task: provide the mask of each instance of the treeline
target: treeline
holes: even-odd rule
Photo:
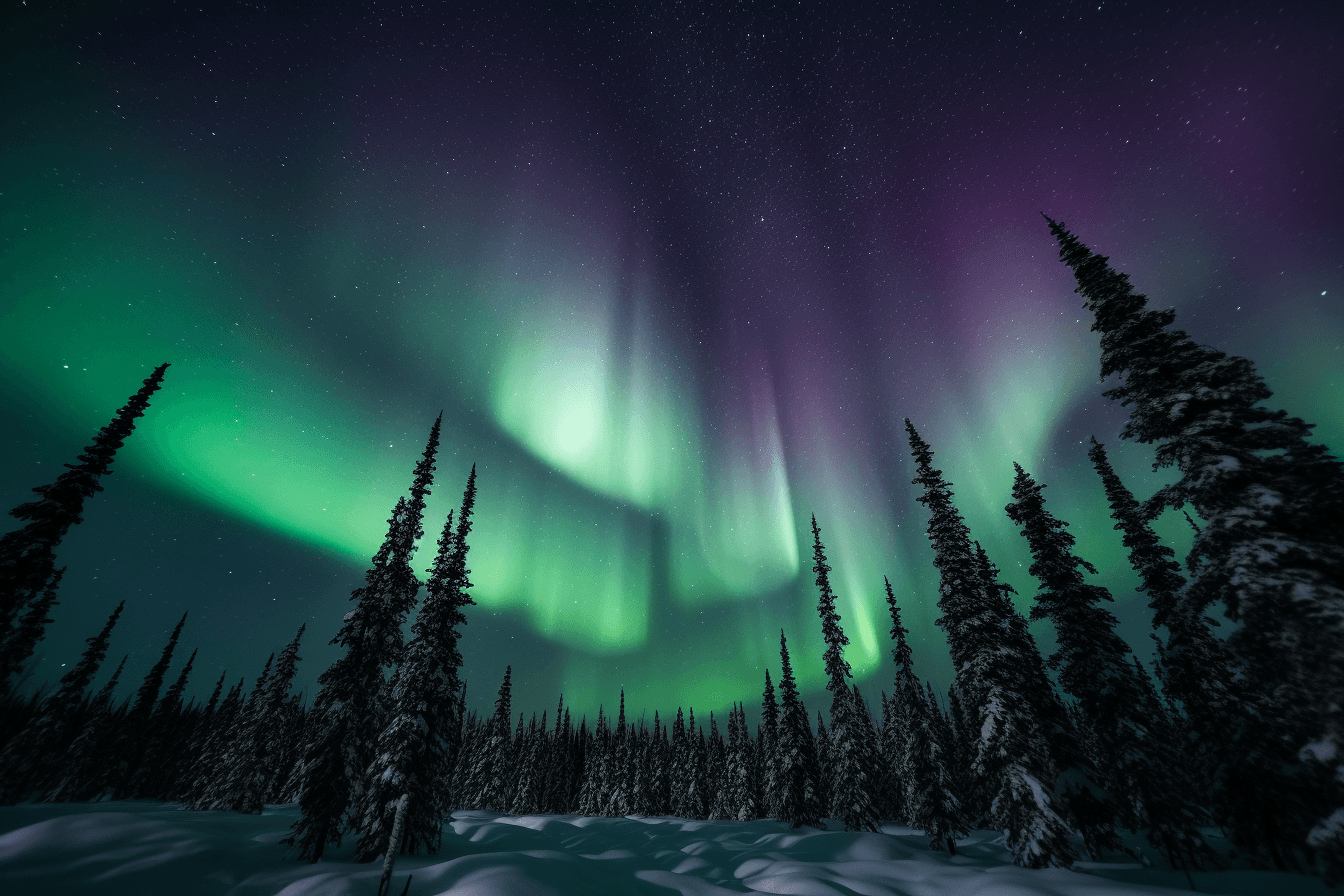
[[[476,490],[474,467],[459,508],[448,515],[425,583],[410,568],[435,467],[440,421],[435,422],[408,496],[397,501],[384,540],[333,642],[345,652],[321,677],[311,709],[291,692],[299,637],[269,662],[246,697],[240,680],[221,699],[223,677],[206,706],[181,703],[192,660],[160,697],[182,622],[134,698],[114,706],[115,681],[90,696],[120,606],[51,696],[22,698],[8,685],[39,642],[61,578],[53,553],[164,375],[161,366],[66,474],[12,514],[29,524],[0,540],[0,682],[5,688],[0,794],[6,802],[134,797],[179,800],[194,808],[259,812],[263,803],[298,801],[301,816],[286,843],[312,862],[350,835],[363,862],[385,851],[396,827],[402,853],[436,852],[448,813],[466,807],[514,813],[642,814],[741,820],[772,816],[797,827],[834,819],[850,830],[874,830],[882,819],[910,823],[948,851],[971,828],[1000,828],[1016,862],[1027,867],[1068,866],[1080,841],[1091,857],[1126,849],[1118,831],[1140,832],[1171,866],[1187,870],[1221,862],[1200,828],[1219,824],[1239,853],[1282,870],[1323,870],[1329,880],[1344,878],[1344,472],[1299,419],[1261,406],[1271,394],[1249,361],[1196,343],[1062,226],[1047,218],[1101,337],[1101,374],[1118,383],[1104,393],[1131,410],[1122,437],[1157,445],[1156,466],[1176,469],[1177,480],[1144,502],[1128,491],[1095,438],[1088,453],[1150,607],[1158,653],[1155,679],[1117,633],[1107,594],[1030,472],[1018,465],[1006,514],[1026,540],[1038,586],[1028,618],[1053,624],[1058,650],[1044,658],[998,572],[967,527],[931,448],[908,419],[906,428],[939,584],[938,605],[956,677],[945,695],[918,679],[896,596],[886,582],[896,674],[874,713],[853,683],[820,527],[811,523],[829,713],[810,716],[798,693],[783,631],[777,682],[766,672],[756,732],[736,704],[723,721],[676,709],[675,719],[627,719],[622,693],[617,718],[573,719],[561,700],[552,719],[513,717],[508,669],[489,718],[466,713],[458,643],[471,599],[467,554]],[[1150,522],[1170,507],[1184,512],[1196,534],[1183,566],[1154,533]],[[1231,625],[1223,637],[1208,612],[1217,603]],[[410,641],[403,644],[402,627],[419,601]]]

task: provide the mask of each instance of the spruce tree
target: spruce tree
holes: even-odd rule
[[[631,804],[630,781],[627,775],[630,756],[630,729],[626,720],[624,693],[623,688],[620,692],[617,724],[612,736],[611,747],[606,757],[607,765],[604,774],[604,789],[606,794],[604,802],[603,814],[609,817],[624,817],[632,812]]]
[[[598,717],[593,733],[585,739],[584,758],[577,810],[580,815],[588,817],[600,816],[602,810],[603,784],[602,777],[603,755],[607,746],[608,734],[602,706],[600,704]],[[581,727],[587,725],[585,719]]]
[[[388,533],[365,577],[365,584],[350,595],[357,606],[345,616],[342,626],[331,643],[346,648],[346,653],[318,677],[319,689],[312,712],[314,736],[305,749],[299,788],[300,817],[283,843],[298,847],[300,860],[319,861],[328,843],[339,844],[350,814],[359,807],[366,782],[364,775],[373,759],[383,715],[384,669],[400,661],[403,652],[402,626],[415,601],[420,584],[410,564],[417,540],[421,535],[424,504],[432,483],[442,415],[433,424],[425,451],[415,468],[409,499],[400,497],[388,522]]]
[[[279,766],[286,750],[283,732],[286,704],[299,659],[298,647],[306,626],[301,626],[295,637],[279,654],[268,658],[248,700],[236,711],[227,741],[220,754],[213,759],[206,778],[198,786],[189,808],[233,811],[259,815],[278,778],[290,770]]]
[[[854,729],[856,733],[857,753],[861,765],[868,770],[868,778],[873,788],[869,798],[875,821],[881,818],[881,784],[887,777],[887,763],[881,751],[879,734],[870,709],[857,684],[852,684],[851,689],[852,703],[857,720]]]
[[[774,754],[774,773],[777,803],[773,808],[777,819],[795,828],[806,825],[824,829],[822,818],[824,812],[820,782],[817,776],[816,748],[806,711],[796,687],[785,636],[781,629],[781,676],[779,686],[781,706],[778,733]]]
[[[515,746],[516,764],[515,768],[516,782],[510,801],[508,812],[516,816],[532,815],[541,811],[541,789],[543,769],[541,764],[544,759],[542,748],[545,735],[545,720],[544,715],[539,730],[537,719],[534,712],[526,730]]]
[[[989,824],[1007,832],[1007,844],[1017,864],[1027,867],[1067,866],[1075,859],[1068,828],[1054,793],[1060,771],[1052,741],[1061,741],[1057,708],[1035,680],[1034,670],[1040,662],[1039,652],[1026,649],[1016,614],[1002,591],[997,591],[973,549],[969,531],[952,501],[953,493],[939,470],[932,466],[933,452],[907,418],[905,423],[918,473],[913,483],[924,488],[917,500],[930,509],[928,536],[934,550],[934,563],[940,574],[939,625],[946,632],[958,688],[972,701],[980,732],[972,763],[973,787],[986,801]]]
[[[900,613],[889,579],[884,577],[886,599],[892,620],[893,657],[896,667],[892,698],[884,701],[884,715],[882,733],[882,748],[886,762],[882,791],[890,817],[907,822],[911,814],[906,794],[915,773],[910,761],[916,749],[910,742],[915,725],[919,723],[922,704],[922,691],[913,670],[913,653],[907,641],[908,630],[902,624]]]
[[[128,657],[124,656],[108,682],[97,692],[84,714],[80,728],[63,757],[58,782],[41,800],[55,802],[84,802],[101,798],[114,785],[117,768],[109,759],[118,737],[125,714],[125,704],[118,708],[112,705],[113,696]]]
[[[706,744],[706,765],[707,817],[711,820],[722,820],[735,818],[737,808],[731,805],[727,784],[727,748],[712,711],[710,717],[710,732]]]
[[[931,690],[920,689],[919,700],[910,706],[907,713],[908,736],[905,745],[907,752],[904,763],[909,770],[905,796],[911,826],[922,830],[930,837],[930,849],[946,849],[952,855],[956,854],[955,840],[968,834],[958,793],[949,745],[951,731]]]
[[[687,817],[699,820],[708,819],[712,795],[709,789],[708,774],[708,747],[702,726],[695,726],[693,708],[689,712],[688,749],[688,785],[686,799]]]
[[[118,729],[118,736],[109,759],[109,776],[115,799],[135,798],[138,783],[135,777],[144,763],[147,750],[153,742],[152,718],[165,677],[187,616],[185,612],[171,633],[159,659],[146,675],[124,720]]]
[[[831,814],[842,821],[846,830],[876,830],[878,815],[873,798],[880,784],[872,763],[872,751],[866,748],[861,719],[847,681],[852,675],[850,666],[843,656],[844,647],[848,644],[835,605],[835,595],[829,581],[829,570],[819,528],[814,514],[811,518],[815,580],[819,593],[818,607],[826,649],[823,657],[827,678],[826,688],[832,693],[830,746]]]
[[[0,753],[0,766],[5,776],[0,783],[0,804],[11,804],[21,801],[34,792],[40,793],[57,784],[60,759],[77,733],[77,726],[84,709],[87,691],[105,659],[110,636],[124,608],[124,600],[115,608],[98,634],[86,639],[87,647],[74,667],[61,678],[56,693],[43,703],[41,712]]]
[[[659,714],[655,711],[654,741],[653,745],[651,775],[651,787],[652,805],[650,815],[665,816],[670,814],[671,781],[670,774],[670,751],[667,726],[660,726]]]
[[[40,615],[32,621],[36,629],[16,638],[15,625],[28,606],[43,599],[44,592],[56,586],[55,551],[71,527],[82,521],[84,502],[103,488],[99,480],[110,473],[114,455],[134,429],[136,419],[142,416],[154,392],[159,388],[168,364],[159,366],[82,453],[53,483],[32,489],[41,499],[14,507],[10,515],[28,524],[0,537],[0,697],[8,692],[11,676],[27,659],[17,657],[27,643],[29,652],[41,637],[45,627]]]
[[[690,815],[686,810],[686,795],[689,789],[689,752],[685,722],[682,709],[679,705],[673,724],[670,739],[669,788],[669,811],[671,815],[686,818]]]
[[[762,697],[762,711],[758,737],[758,752],[760,765],[761,797],[760,814],[767,817],[775,817],[778,798],[778,788],[776,776],[776,746],[778,738],[778,723],[779,713],[774,689],[768,668],[765,672],[765,684]]]
[[[391,684],[392,705],[388,723],[379,736],[376,757],[366,773],[367,787],[361,808],[360,838],[356,853],[360,861],[372,861],[385,852],[400,796],[405,792],[411,795],[403,826],[402,851],[407,854],[437,853],[443,824],[452,809],[451,772],[459,747],[458,697],[462,686],[458,673],[463,659],[457,644],[467,620],[462,609],[473,604],[467,559],[476,491],[476,470],[472,466],[456,518],[451,510],[438,542],[438,549],[426,587],[426,596],[411,630],[412,638]]]
[[[1199,866],[1212,855],[1199,830],[1200,815],[1179,768],[1174,766],[1176,752],[1167,741],[1163,718],[1153,718],[1145,681],[1137,675],[1129,647],[1115,631],[1118,621],[1100,602],[1113,600],[1104,587],[1087,583],[1082,572],[1097,573],[1090,563],[1072,553],[1075,541],[1065,524],[1044,507],[1043,487],[1015,463],[1014,500],[1005,509],[1028,542],[1033,560],[1028,572],[1041,582],[1031,618],[1051,620],[1056,629],[1059,648],[1048,662],[1058,673],[1062,688],[1075,698],[1084,723],[1096,737],[1104,776],[1119,799],[1120,819],[1131,831],[1146,826],[1150,843],[1175,867]]]
[[[746,722],[743,708],[735,704],[730,713],[725,788],[731,813],[727,817],[740,821],[750,821],[760,817],[758,791],[756,784],[751,738]]]
[[[264,798],[284,790],[283,783],[294,774],[296,761],[295,748],[301,744],[294,736],[298,727],[294,722],[302,715],[296,711],[299,695],[290,693],[297,670],[297,665],[302,659],[298,654],[300,643],[306,629],[306,623],[300,626],[291,642],[280,652],[263,692],[262,725],[263,734],[260,741],[265,757],[268,776],[263,789],[263,802],[272,801]]]
[[[194,649],[175,680],[159,701],[148,723],[148,739],[129,791],[140,799],[169,800],[180,795],[178,777],[183,764],[189,764],[189,757],[185,756],[185,724],[182,700],[198,651]]]
[[[1207,795],[1210,811],[1240,852],[1268,856],[1277,868],[1287,869],[1293,848],[1301,845],[1304,821],[1323,809],[1314,776],[1295,768],[1293,744],[1271,696],[1242,674],[1226,643],[1214,634],[1204,608],[1184,589],[1185,581],[1171,549],[1160,543],[1139,503],[1111,467],[1103,446],[1094,439],[1089,455],[1103,483],[1117,529],[1122,530],[1133,567],[1154,611],[1154,627],[1164,625],[1169,633],[1165,643],[1158,639],[1159,669],[1165,692],[1182,711],[1184,767],[1195,772],[1198,791]]]
[[[20,673],[34,653],[36,646],[44,636],[46,627],[53,620],[47,615],[57,602],[57,593],[66,568],[62,567],[52,574],[41,595],[32,601],[17,622],[5,641],[0,646],[0,662],[6,665],[0,669],[0,682],[10,681]]]
[[[465,787],[470,796],[471,804],[478,808],[501,812],[507,812],[507,776],[512,773],[513,746],[511,734],[511,666],[507,666],[495,703],[495,711],[482,733],[479,743],[474,751],[473,762]]]
[[[1095,314],[1092,329],[1101,335],[1101,377],[1118,375],[1118,384],[1103,393],[1131,409],[1121,437],[1157,445],[1155,468],[1175,467],[1180,477],[1145,502],[1146,516],[1190,504],[1202,520],[1187,561],[1191,575],[1185,594],[1196,613],[1221,600],[1230,619],[1241,624],[1228,639],[1255,702],[1274,707],[1278,723],[1307,756],[1329,757],[1324,797],[1335,807],[1344,807],[1344,467],[1323,446],[1310,441],[1312,425],[1261,404],[1273,396],[1251,361],[1199,344],[1174,326],[1175,311],[1150,309],[1145,295],[1135,293],[1127,276],[1110,268],[1107,257],[1094,254],[1061,224],[1046,217],[1063,261],[1072,269],[1085,306]],[[1344,859],[1344,828],[1328,816],[1309,836],[1327,863]]]

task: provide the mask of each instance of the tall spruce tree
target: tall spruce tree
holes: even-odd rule
[[[1310,756],[1323,757],[1332,774],[1321,781],[1334,810],[1308,836],[1332,875],[1344,877],[1344,740],[1344,467],[1323,446],[1310,441],[1312,425],[1262,405],[1273,395],[1251,361],[1197,343],[1174,325],[1175,311],[1149,309],[1146,296],[1134,292],[1127,275],[1112,270],[1106,257],[1094,254],[1062,225],[1046,217],[1063,261],[1072,271],[1101,340],[1101,376],[1118,375],[1119,383],[1103,393],[1131,409],[1121,437],[1157,445],[1155,468],[1175,467],[1180,477],[1150,498],[1144,510],[1152,518],[1165,508],[1191,504],[1202,520],[1187,562],[1192,574],[1185,593],[1197,611],[1221,600],[1230,619],[1242,623],[1228,639],[1251,690],[1264,693],[1289,735]]]
[[[55,551],[71,527],[81,522],[85,500],[103,489],[99,479],[110,474],[114,455],[134,430],[136,418],[142,417],[153,393],[159,389],[168,365],[160,365],[81,454],[53,483],[32,489],[41,497],[10,510],[10,515],[28,524],[0,537],[0,697],[8,692],[11,676],[26,660],[17,658],[30,640],[29,650],[41,637],[45,624],[33,619],[36,629],[19,636],[15,626],[28,606],[40,600],[55,578]]]
[[[1313,776],[1293,773],[1293,746],[1266,695],[1241,675],[1226,643],[1215,635],[1204,609],[1184,590],[1185,580],[1172,550],[1159,541],[1138,501],[1115,473],[1103,446],[1093,438],[1089,456],[1100,478],[1129,556],[1154,613],[1153,627],[1165,626],[1169,635],[1164,643],[1158,636],[1159,670],[1166,694],[1184,713],[1178,727],[1183,734],[1181,767],[1194,773],[1197,792],[1206,794],[1211,812],[1238,850],[1253,855],[1265,855],[1280,869],[1289,867],[1285,857],[1301,842],[1303,820],[1318,797],[1311,794]]]
[[[434,422],[425,451],[415,468],[409,499],[400,497],[388,522],[388,532],[365,577],[365,585],[351,593],[356,606],[346,616],[332,644],[346,648],[346,653],[318,677],[319,689],[312,712],[314,736],[305,749],[299,787],[300,817],[283,843],[299,848],[299,857],[316,863],[329,843],[339,844],[351,813],[358,808],[366,781],[365,776],[382,730],[384,670],[399,661],[403,652],[402,625],[415,603],[420,584],[410,564],[417,540],[423,534],[422,521],[425,499],[432,483],[442,415]]]
[[[952,501],[953,493],[939,470],[932,466],[933,452],[907,418],[905,423],[918,473],[913,482],[924,489],[917,499],[931,511],[927,535],[934,549],[934,563],[940,574],[939,606],[943,614],[936,623],[945,630],[953,662],[957,688],[972,701],[980,735],[974,750],[972,786],[988,800],[988,822],[1007,833],[1007,844],[1017,864],[1027,867],[1068,866],[1076,857],[1055,791],[1060,772],[1051,743],[1058,713],[1033,681],[1033,669],[1040,661],[1012,638],[1016,616],[1002,593],[995,594],[973,549],[969,531]]]
[[[150,749],[154,743],[153,716],[160,692],[188,614],[184,612],[182,617],[172,631],[159,659],[146,675],[123,721],[118,727],[118,735],[108,761],[109,781],[112,787],[114,797],[120,799],[133,798],[139,795],[137,791],[140,783],[137,779]]]
[[[298,648],[306,626],[301,626],[293,640],[277,655],[269,656],[250,697],[235,715],[227,741],[221,745],[221,753],[213,759],[206,779],[198,787],[194,797],[188,804],[189,808],[233,811],[249,814],[260,814],[277,778],[290,770],[280,767],[284,752],[283,726],[286,704],[299,659]]]
[[[157,703],[147,726],[148,737],[129,789],[137,798],[163,801],[176,798],[180,794],[178,777],[181,767],[191,761],[184,755],[188,746],[185,735],[187,724],[183,708],[183,696],[199,649],[194,648],[177,677]]]
[[[1184,712],[1193,752],[1204,788],[1213,786],[1217,767],[1225,761],[1223,754],[1230,722],[1237,714],[1237,706],[1241,701],[1233,690],[1234,669],[1225,645],[1210,629],[1211,620],[1183,594],[1185,582],[1173,550],[1161,543],[1138,502],[1113,469],[1103,445],[1093,437],[1088,455],[1101,479],[1117,530],[1121,530],[1132,568],[1140,578],[1139,592],[1147,595],[1153,612],[1153,628],[1166,627],[1169,635],[1165,642],[1158,641],[1164,691]]]
[[[893,657],[896,668],[892,697],[884,702],[884,716],[882,734],[882,749],[886,759],[886,774],[882,783],[882,791],[890,817],[904,821],[910,818],[912,810],[905,795],[915,771],[910,761],[917,749],[909,742],[920,719],[922,697],[919,681],[913,670],[913,652],[907,640],[908,629],[903,626],[898,606],[889,580],[884,576],[885,595],[892,621]]]
[[[108,681],[91,700],[81,722],[80,730],[63,756],[58,779],[53,788],[42,796],[42,801],[61,802],[80,802],[94,800],[104,795],[114,783],[114,767],[107,759],[117,739],[121,721],[125,718],[125,705],[113,707],[113,697],[128,658],[124,656]]]
[[[384,854],[395,818],[397,802],[403,793],[411,795],[403,823],[402,851],[407,854],[437,853],[443,822],[452,809],[451,770],[456,758],[462,721],[458,716],[462,657],[457,644],[467,620],[462,609],[472,604],[467,554],[476,494],[476,470],[472,466],[456,518],[451,510],[439,539],[422,606],[411,629],[412,638],[391,684],[392,704],[389,721],[379,737],[375,759],[367,772],[368,785],[362,808],[356,857],[369,862]]]
[[[779,712],[774,689],[768,668],[765,672],[765,684],[762,697],[762,709],[758,737],[758,751],[760,766],[761,794],[760,814],[767,817],[775,817],[778,798],[776,772],[777,765],[775,756],[778,737],[778,726]]]
[[[821,783],[818,778],[815,744],[807,715],[796,686],[784,633],[781,629],[781,676],[779,686],[781,709],[774,759],[777,803],[774,807],[775,817],[795,828],[807,825],[824,829]]]
[[[956,854],[956,839],[968,833],[959,795],[950,745],[952,733],[931,689],[920,689],[918,701],[909,708],[907,718],[909,730],[905,763],[909,769],[905,798],[911,826],[921,829],[930,837],[930,849],[946,849],[952,855]]]
[[[470,796],[471,804],[478,808],[501,812],[508,811],[509,776],[513,771],[512,763],[514,743],[511,734],[511,666],[507,666],[495,703],[495,710],[486,727],[474,752],[473,761],[465,787]]]
[[[1100,602],[1113,600],[1105,587],[1087,583],[1082,572],[1097,574],[1093,565],[1072,553],[1075,539],[1044,505],[1043,488],[1016,463],[1013,500],[1005,509],[1028,542],[1033,561],[1028,572],[1040,581],[1032,619],[1050,619],[1057,632],[1058,651],[1049,659],[1064,690],[1075,698],[1084,723],[1096,737],[1103,774],[1119,801],[1120,821],[1131,830],[1147,827],[1149,841],[1175,868],[1199,867],[1213,855],[1199,830],[1201,814],[1179,768],[1173,766],[1176,752],[1166,740],[1165,719],[1150,717],[1146,681],[1137,676],[1130,648],[1115,631],[1118,621]]]
[[[826,688],[832,692],[830,752],[830,766],[832,815],[840,820],[847,830],[875,830],[879,815],[873,799],[880,786],[879,771],[875,766],[875,752],[862,729],[864,724],[847,681],[853,674],[843,654],[844,647],[848,644],[835,603],[836,596],[829,581],[830,567],[827,562],[818,524],[814,514],[811,519],[815,580],[819,593],[818,608],[826,650],[823,656],[827,678]]]

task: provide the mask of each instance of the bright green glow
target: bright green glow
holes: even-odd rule
[[[481,490],[470,556],[477,614],[497,614],[565,648],[558,681],[544,683],[582,711],[603,702],[613,710],[620,686],[636,707],[696,706],[701,722],[733,700],[758,701],[765,668],[778,675],[778,630],[786,629],[801,687],[816,692],[824,682],[806,518],[815,511],[823,530],[852,666],[871,702],[891,678],[882,576],[890,576],[923,673],[947,678],[924,510],[899,488],[887,502],[882,482],[908,480],[904,433],[869,419],[813,417],[836,393],[777,393],[769,366],[747,344],[729,382],[704,383],[663,310],[678,303],[657,293],[642,261],[621,258],[622,229],[530,201],[513,206],[486,187],[458,198],[425,230],[463,233],[449,249],[377,244],[365,219],[378,197],[352,189],[346,219],[326,220],[283,265],[240,249],[239,236],[253,230],[230,216],[231,192],[216,184],[192,184],[219,201],[218,218],[177,214],[181,188],[154,174],[79,161],[60,141],[5,149],[0,227],[6,240],[0,320],[0,368],[8,400],[75,439],[87,439],[160,360],[175,365],[117,465],[219,510],[348,559],[353,583],[376,549],[438,407],[447,406],[440,471],[417,564],[423,568],[472,461],[479,464]],[[1123,607],[1143,600],[1082,445],[1059,444],[1061,420],[1097,396],[1095,338],[1083,321],[996,294],[972,304],[1005,312],[960,347],[970,379],[939,385],[937,409],[915,422],[932,442],[969,524],[1029,607],[1035,590],[1024,542],[1004,515],[1016,459],[1048,486],[1047,500]],[[1318,436],[1335,445],[1344,428],[1339,312],[1322,303],[1261,329],[1295,350],[1253,352],[1283,407],[1321,424]],[[1148,494],[1167,477],[1150,472],[1151,450],[1121,442],[1107,439],[1115,467],[1138,494]],[[469,627],[463,650],[499,651],[499,669],[467,669],[476,696],[492,688],[505,662],[526,663],[495,643],[479,648]],[[1182,554],[1190,533],[1178,513],[1158,520],[1159,533]],[[408,381],[389,383],[356,355],[370,344]],[[82,166],[99,175],[68,191],[46,172]],[[347,353],[320,315],[357,322]],[[869,438],[899,446],[895,471],[873,458]],[[910,412],[898,405],[929,383],[892,387],[893,420]],[[343,582],[327,607],[333,629],[350,591]],[[1146,617],[1131,611],[1130,643],[1144,644]],[[273,310],[312,307],[312,329]]]
[[[391,472],[406,465],[407,445],[365,457],[355,478],[332,447],[359,427],[348,403],[326,400],[329,390],[298,363],[267,344],[264,337],[220,315],[219,308],[237,287],[214,278],[203,283],[180,274],[181,261],[166,253],[145,256],[126,249],[59,265],[63,276],[45,280],[22,278],[11,284],[11,299],[0,322],[6,336],[0,358],[6,377],[32,376],[30,395],[37,403],[72,410],[81,418],[107,418],[147,373],[141,358],[169,359],[173,364],[165,386],[152,401],[152,423],[139,426],[129,461],[164,485],[302,540],[362,561],[376,550],[392,500],[404,486]],[[168,241],[167,233],[141,226],[141,239]]]
[[[694,409],[683,406],[676,396],[684,391],[668,371],[668,362],[655,353],[646,318],[637,316],[633,338],[627,343],[618,342],[612,330],[615,297],[590,284],[544,284],[526,301],[529,310],[513,325],[490,368],[494,371],[490,400],[498,423],[537,457],[591,489],[649,510],[664,509],[674,500],[681,485],[696,476],[698,459],[693,452],[696,430]]]
[[[650,527],[646,517],[599,500],[566,483],[546,482],[515,467],[508,475],[511,481],[499,481],[484,489],[472,542],[473,596],[485,608],[521,610],[535,630],[560,643],[595,655],[634,650],[646,641],[650,595]]]
[[[694,603],[720,594],[755,595],[790,583],[799,572],[799,539],[774,396],[763,371],[757,371],[742,384],[748,411],[742,418],[729,417],[724,423],[722,446],[703,479],[708,485],[686,496],[691,500],[673,511],[681,529],[689,530],[674,566],[679,595]]]

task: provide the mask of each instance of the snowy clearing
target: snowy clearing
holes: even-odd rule
[[[792,831],[778,821],[712,822],[665,818],[588,818],[576,816],[506,816],[480,811],[457,812],[438,856],[399,857],[391,893],[400,894],[411,873],[410,896],[560,896],[634,894],[641,896],[705,896],[753,892],[802,896],[1041,896],[1109,896],[1190,892],[1182,874],[1120,863],[1079,864],[1090,873],[1062,870],[1032,871],[1013,866],[991,832],[978,832],[962,842],[963,856],[927,850],[924,835],[900,825],[884,825],[880,834],[804,829]],[[279,844],[298,815],[294,805],[268,807],[262,816],[186,811],[171,803],[106,802],[97,804],[27,805],[0,808],[0,891],[9,896],[81,894],[141,896],[219,894],[242,896],[374,896],[382,866],[350,862],[351,841],[315,865],[297,863]],[[1195,873],[1196,886],[1203,893],[1288,896],[1331,893],[1318,878],[1242,869]]]

